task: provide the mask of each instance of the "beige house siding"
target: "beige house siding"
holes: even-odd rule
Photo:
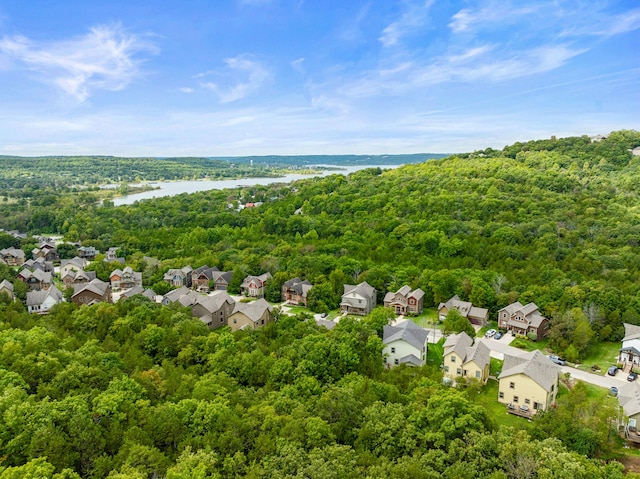
[[[242,329],[257,329],[266,325],[270,323],[270,317],[269,312],[267,309],[264,314],[261,316],[257,322],[253,321],[241,311],[236,312],[229,316],[228,320],[228,324],[232,332]]]
[[[443,375],[448,378],[455,380],[457,377],[462,376],[463,370],[463,362],[461,357],[454,352],[450,352],[444,356],[443,365]]]
[[[476,379],[481,382],[486,383],[489,373],[489,368],[488,364],[485,368],[480,367],[475,361],[470,361],[463,365],[463,376],[472,379]]]
[[[523,374],[517,374],[499,379],[499,389],[498,402],[505,404],[512,403],[519,406],[526,405],[531,409],[545,410],[555,402],[557,390],[557,384],[552,387],[552,391],[548,392],[534,381],[534,380]]]

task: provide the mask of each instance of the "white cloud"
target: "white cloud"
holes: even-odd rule
[[[562,35],[565,36],[597,36],[608,37],[629,32],[640,29],[640,8],[636,8],[619,15],[611,15],[598,9],[590,15],[583,15],[572,18],[577,24],[566,28]]]
[[[189,87],[183,87],[178,90],[182,92],[182,93],[189,94],[193,93],[195,91],[193,88]]]
[[[136,57],[140,53],[157,53],[156,47],[144,39],[126,32],[119,25],[93,27],[88,34],[73,39],[49,43],[35,43],[22,36],[4,37],[0,42],[0,51],[24,64],[31,70],[37,72],[39,81],[51,83],[64,92],[82,102],[98,90],[119,91],[140,76],[139,65],[142,61]]]
[[[541,4],[517,7],[513,7],[509,2],[503,1],[496,2],[492,1],[478,9],[468,8],[463,9],[453,15],[452,20],[448,25],[454,33],[461,33],[497,24],[503,25],[511,23],[523,16],[528,15],[545,6]]]
[[[409,5],[408,10],[403,13],[398,20],[394,21],[385,28],[379,38],[384,47],[390,47],[398,44],[401,37],[414,30],[423,26],[426,20],[426,16],[428,11],[434,2],[434,0],[428,0],[426,3],[417,5]]]
[[[230,86],[222,86],[218,83],[214,82],[202,82],[201,86],[214,92],[218,96],[221,103],[229,103],[243,98],[261,87],[271,76],[268,70],[260,63],[250,59],[245,55],[241,55],[233,58],[228,58],[224,60],[228,68],[227,72],[223,73],[228,77],[233,77],[231,81],[236,83]],[[243,80],[237,80],[237,76],[244,76]],[[206,74],[201,74],[197,76],[203,76]],[[210,72],[205,73],[210,75]]]
[[[290,63],[291,67],[296,71],[299,73],[305,73],[305,70],[303,64],[305,60],[305,58],[298,58]]]

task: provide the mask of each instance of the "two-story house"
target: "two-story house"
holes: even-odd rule
[[[376,290],[366,282],[362,282],[357,285],[344,284],[344,293],[343,293],[340,305],[340,309],[342,313],[360,315],[366,315],[370,313],[376,305],[377,300],[376,295]]]
[[[14,289],[14,284],[9,281],[5,279],[0,282],[0,295],[5,295],[12,300],[16,299],[15,298]]]
[[[188,265],[184,267],[179,269],[170,269],[164,274],[163,279],[164,281],[169,283],[173,286],[178,287],[184,286],[190,288],[192,284],[192,276],[193,268]]]
[[[111,287],[113,291],[125,290],[137,286],[142,286],[142,273],[133,271],[132,267],[128,266],[123,269],[124,270],[117,269],[112,272],[110,276]]]
[[[75,270],[75,269],[68,268],[65,271],[64,275],[61,275],[61,279],[66,288],[72,287],[76,284],[85,284],[91,281],[96,278],[96,271],[91,271],[87,272],[82,269]]]
[[[396,292],[389,292],[385,295],[384,302],[384,306],[392,308],[397,315],[414,314],[419,314],[423,312],[424,291],[420,289],[411,290],[409,286],[405,285]]]
[[[516,356],[505,354],[502,370],[499,376],[499,386],[498,401],[505,404],[526,409],[534,413],[539,410],[545,410],[555,404],[558,387],[560,368],[538,350]]]
[[[394,326],[389,325],[383,326],[383,354],[387,368],[390,368],[402,364],[407,364],[416,366],[420,366],[424,365],[426,361],[427,347],[428,331],[409,320],[405,320]]]
[[[39,269],[35,269],[33,272],[27,269],[23,269],[17,276],[17,279],[21,280],[27,285],[30,290],[38,290],[47,289],[51,286],[52,282],[52,274],[49,272],[45,272]]]
[[[75,271],[83,270],[88,266],[89,262],[85,259],[84,259],[77,256],[71,259],[62,259],[60,263],[59,275],[62,277],[70,270]]]
[[[241,285],[241,293],[246,296],[253,297],[264,297],[265,291],[265,286],[267,281],[272,278],[272,274],[268,272],[258,276],[249,275],[245,278]]]
[[[261,298],[257,300],[249,303],[236,302],[234,310],[228,319],[228,324],[232,332],[242,329],[257,329],[266,325],[273,321],[272,312],[273,308],[265,299]]]
[[[210,283],[214,278],[215,273],[221,271],[216,267],[209,267],[208,265],[204,265],[193,270],[192,273],[192,287],[196,290],[201,292],[206,293],[210,290]]]
[[[126,263],[125,262],[125,258],[123,257],[118,257],[117,254],[118,249],[121,249],[118,247],[111,247],[105,252],[105,256],[104,261],[107,262],[118,262],[122,264]]]
[[[74,293],[72,296],[72,302],[79,304],[88,304],[86,305],[102,302],[112,303],[111,291],[109,283],[104,282],[99,279],[95,279],[86,284],[82,284],[74,285]]]
[[[54,266],[53,262],[45,260],[44,257],[40,257],[36,259],[30,259],[24,262],[20,267],[32,270],[39,269],[45,272],[54,273]]]
[[[444,303],[440,303],[438,307],[438,314],[441,321],[445,319],[447,314],[450,310],[455,309],[464,317],[468,319],[473,324],[483,326],[487,323],[489,314],[487,309],[474,306],[471,302],[463,301],[456,295],[455,295]]]
[[[63,296],[59,289],[53,284],[48,290],[40,290],[27,292],[26,299],[26,303],[29,313],[47,314],[51,308],[56,304],[63,302],[64,300]]]
[[[443,346],[443,376],[454,381],[459,377],[475,379],[485,384],[488,379],[490,366],[490,350],[488,346],[481,341],[474,342],[472,338],[464,332],[450,335],[446,340]]]
[[[498,325],[499,329],[510,331],[515,335],[520,336],[525,336],[529,333],[535,333],[538,339],[543,339],[547,335],[549,327],[549,320],[540,313],[538,307],[535,303],[531,302],[524,306],[519,302],[515,302],[498,311]]]
[[[302,280],[298,277],[285,281],[282,285],[281,292],[283,301],[293,305],[297,305],[301,304],[305,306],[307,305],[307,295],[313,285],[307,280]]]
[[[229,316],[233,313],[236,302],[226,291],[215,291],[206,296],[198,295],[195,303],[191,307],[193,316],[198,318],[211,329],[216,329],[227,325]]]
[[[640,326],[624,323],[625,335],[622,341],[622,346],[619,353],[619,362],[623,364],[623,368],[626,372],[630,372],[633,367],[640,367]]]
[[[19,266],[23,264],[25,260],[25,254],[23,250],[12,247],[0,249],[0,257],[7,265],[12,266]]]
[[[58,252],[54,244],[46,242],[41,243],[39,248],[34,248],[32,251],[32,256],[34,260],[40,257],[44,258],[47,261],[56,261],[60,259]]]
[[[95,256],[99,254],[99,250],[98,250],[93,246],[81,246],[77,248],[77,255],[81,258],[91,261],[95,260]]]

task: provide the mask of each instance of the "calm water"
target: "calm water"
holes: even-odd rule
[[[116,198],[113,200],[114,206],[126,205],[134,203],[135,201],[159,197],[172,196],[184,193],[192,193],[202,191],[225,189],[230,189],[239,187],[259,185],[267,185],[275,183],[287,183],[302,179],[335,174],[348,174],[360,170],[373,167],[379,167],[382,169],[392,169],[403,165],[373,165],[343,166],[339,167],[332,165],[317,165],[319,166],[341,168],[338,170],[324,171],[319,174],[306,175],[300,174],[290,174],[276,178],[250,178],[223,180],[197,180],[162,182],[150,182],[149,184],[159,187],[158,189]]]

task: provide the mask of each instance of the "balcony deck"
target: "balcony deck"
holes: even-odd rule
[[[529,419],[530,419],[534,416],[535,412],[535,410],[528,409],[530,410],[525,411],[516,406],[515,408],[511,408],[507,406],[506,409],[509,414],[511,414]]]

